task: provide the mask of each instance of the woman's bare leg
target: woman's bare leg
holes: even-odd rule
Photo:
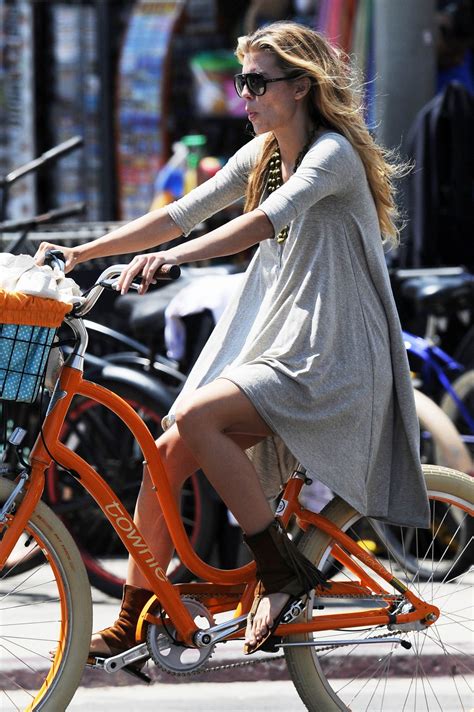
[[[224,379],[219,379],[195,391],[176,411],[176,426],[183,442],[199,464],[208,479],[246,533],[253,534],[267,527],[273,518],[273,514],[262,488],[254,467],[232,435],[237,433],[264,438],[273,433],[257,412],[246,396],[232,383]]]
[[[182,439],[194,456],[219,495],[234,515],[247,535],[251,535],[264,530],[275,518],[265,496],[254,467],[239,445],[230,436],[234,433],[249,433],[265,438],[273,433],[244,394],[231,382],[224,379],[218,380],[196,391],[176,414],[176,424]],[[262,598],[252,622],[247,625],[245,640],[251,647],[266,634],[274,619],[289,598],[287,594],[276,593]]]
[[[143,479],[135,509],[134,521],[147,543],[155,559],[166,569],[172,557],[174,546],[165,523],[164,519],[156,494],[152,488],[152,482],[147,468],[144,467]],[[167,470],[169,481],[177,503],[179,502],[182,485],[199,467],[197,463],[180,438],[177,428],[173,426],[157,440],[157,445]],[[142,574],[134,559],[129,556],[126,583],[139,588],[149,589],[149,584],[147,580]],[[110,650],[100,634],[96,633],[92,636],[90,649],[91,653],[103,655],[110,655]],[[258,442],[262,438],[236,434],[232,436],[243,450],[250,447]]]
[[[173,554],[174,546],[164,521],[164,517],[162,512],[147,468],[145,466],[142,483],[135,508],[134,521],[147,542],[148,546],[154,557],[165,570]],[[182,487],[187,478],[197,471],[200,466],[184,443],[175,425],[157,440],[157,445],[166,468],[172,491],[178,504]],[[143,588],[149,587],[147,579],[143,576],[134,559],[129,558],[126,582],[131,585]],[[233,433],[230,437],[241,452],[261,440],[261,436],[256,436]]]
[[[166,570],[174,551],[174,546],[164,520],[163,514],[147,467],[144,467],[143,478],[135,508],[134,521],[145,540],[156,561]],[[199,467],[194,459],[182,442],[175,426],[174,426],[157,440],[157,446],[162,460],[165,465],[174,498],[179,504],[181,490],[184,483]],[[150,588],[149,583],[141,572],[134,559],[129,557],[126,580],[128,584],[142,588]]]

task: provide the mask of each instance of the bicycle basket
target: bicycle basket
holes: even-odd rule
[[[10,293],[0,289],[0,400],[31,403],[35,401],[42,381],[55,334],[65,315],[73,307],[66,303],[18,293]]]

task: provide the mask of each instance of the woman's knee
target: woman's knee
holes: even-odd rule
[[[175,414],[175,421],[177,430],[181,436],[187,439],[197,437],[199,437],[206,424],[209,426],[209,419],[203,414],[201,406],[191,400],[179,405]]]
[[[159,453],[160,459],[164,466],[169,480],[180,487],[186,479],[198,469],[198,466],[189,450],[185,445],[180,436],[175,425],[174,425],[156,440],[157,449]]]

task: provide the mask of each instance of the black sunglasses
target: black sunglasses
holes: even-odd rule
[[[258,96],[262,96],[266,91],[266,85],[269,83],[295,79],[299,77],[295,76],[288,76],[271,79],[265,78],[261,73],[251,72],[252,73],[238,74],[234,76],[234,87],[239,97],[242,97],[243,91],[246,85],[251,94]]]

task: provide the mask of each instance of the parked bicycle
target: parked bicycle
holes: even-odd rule
[[[409,306],[415,322],[423,329],[423,337],[404,331],[406,347],[418,382],[422,391],[435,400],[456,426],[466,445],[474,455],[474,275],[453,268],[444,270],[398,271],[398,292],[400,301]],[[465,316],[468,326],[461,329],[461,338],[450,339],[457,345],[453,357],[440,346],[441,336],[449,331],[450,322],[456,319],[462,324],[461,316]]]
[[[83,379],[82,370],[88,337],[82,318],[103,289],[104,282],[119,275],[121,267],[110,267],[80,308],[65,318],[77,342],[62,372],[29,462],[13,483],[0,478],[1,521],[0,562],[4,563],[25,532],[27,548],[40,548],[43,564],[23,577],[2,578],[0,586],[3,609],[15,605],[15,617],[0,616],[2,639],[0,674],[4,703],[14,709],[51,710],[65,709],[75,692],[88,656],[92,625],[90,589],[84,566],[71,535],[41,499],[46,469],[54,459],[95,498],[155,593],[144,607],[137,629],[137,646],[126,652],[95,664],[109,674],[146,661],[176,675],[204,671],[216,645],[242,636],[256,581],[254,564],[230,571],[219,570],[200,560],[189,543],[152,436],[136,412],[114,393]],[[445,547],[440,552],[436,527],[428,538],[416,538],[419,565],[435,569],[450,559],[442,580],[434,586],[432,577],[424,584],[418,575],[407,574],[402,562],[388,549],[377,559],[351,538],[351,528],[362,518],[355,510],[337,497],[318,515],[301,506],[298,497],[309,476],[300,468],[292,474],[285,488],[276,514],[285,527],[295,519],[305,532],[300,543],[301,551],[322,570],[330,557],[339,563],[340,573],[330,581],[330,589],[318,585],[308,601],[302,599],[277,630],[270,649],[284,651],[290,675],[304,704],[310,710],[384,709],[395,693],[409,710],[442,708],[425,666],[425,653],[434,661],[461,706],[468,707],[472,698],[469,680],[470,652],[457,645],[468,618],[466,591],[471,580],[468,573],[453,574],[458,558],[470,553],[465,549],[453,552],[450,545],[457,531],[447,532],[453,521],[458,525],[474,512],[474,483],[471,477],[432,465],[424,470],[433,513],[440,504],[445,512],[441,526],[446,528]],[[88,463],[60,441],[61,428],[76,393],[116,412],[131,430],[145,456],[167,526],[182,560],[205,582],[172,585],[114,491]],[[50,620],[48,641],[37,638],[34,622]],[[227,619],[216,625],[215,613],[228,613]],[[356,674],[351,674],[349,661],[357,658]],[[399,527],[399,540],[404,543],[406,531]],[[395,676],[403,664],[406,677]]]
[[[40,156],[31,160],[0,177],[0,235],[5,232],[17,232],[21,233],[9,246],[0,241],[0,251],[13,252],[24,242],[29,230],[33,226],[49,222],[53,219],[60,219],[83,212],[85,207],[84,203],[77,203],[72,206],[65,206],[40,216],[19,220],[8,220],[8,209],[10,194],[12,187],[17,181],[30,174],[36,172],[44,166],[62,158],[76,150],[84,144],[81,136],[75,136],[45,152]]]

